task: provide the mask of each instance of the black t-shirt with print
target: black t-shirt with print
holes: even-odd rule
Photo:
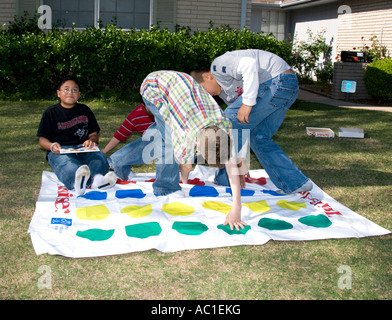
[[[73,108],[69,109],[62,107],[60,103],[59,103],[50,107],[44,112],[38,129],[37,136],[46,138],[52,142],[57,142],[64,146],[76,145],[81,144],[88,139],[88,134],[95,132],[99,132],[100,128],[94,115],[90,108],[86,105],[77,103]]]

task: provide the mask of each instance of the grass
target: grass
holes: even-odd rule
[[[1,260],[0,299],[252,299],[383,299],[388,300],[392,298],[392,235],[355,239],[340,239],[287,242],[271,241],[261,246],[244,246],[165,253],[154,250],[136,253],[87,259],[74,259],[57,256],[44,255],[36,256],[27,232],[39,192],[42,170],[51,170],[45,159],[45,152],[39,148],[36,132],[42,112],[55,101],[8,102],[0,100],[0,143],[2,151],[0,155],[0,252]],[[305,174],[330,195],[353,210],[387,229],[392,230],[392,221],[390,217],[392,210],[392,132],[390,128],[392,113],[338,108],[324,105],[298,101],[288,112],[282,127],[276,135],[275,140]],[[101,126],[101,145],[105,145],[126,116],[137,103],[91,101],[87,104],[92,108]],[[308,137],[305,132],[305,126],[331,127],[337,133],[339,126],[364,128],[366,134],[365,139],[321,138]],[[340,266],[350,266],[352,274],[352,289],[339,289],[338,281],[342,274],[337,271]],[[37,284],[42,274],[38,272],[42,265],[50,267],[52,275],[51,289],[39,289]],[[154,166],[138,166],[135,170],[139,172],[154,172]],[[252,157],[252,169],[261,168],[256,159]]]

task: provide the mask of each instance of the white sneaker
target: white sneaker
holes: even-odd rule
[[[131,170],[129,174],[127,179],[128,181],[132,180],[132,178],[136,177],[136,174]]]
[[[288,194],[292,194],[296,193],[309,191],[313,188],[313,184],[311,180],[309,180],[301,187],[297,189],[290,193]],[[286,194],[283,190],[277,189],[279,190],[274,191],[278,194]]]
[[[176,191],[172,193],[165,195],[161,196],[163,195],[157,195],[158,198],[163,197],[169,197],[170,199],[174,199],[185,198],[186,196],[184,191],[180,190]]]
[[[88,166],[86,165],[81,165],[77,170],[75,174],[75,181],[74,185],[75,189],[75,193],[78,195],[82,195],[85,193],[86,187],[87,182],[90,177],[90,171]]]
[[[293,192],[294,193],[310,191],[313,187],[313,182],[310,180],[308,180],[304,185]]]
[[[184,198],[186,197],[185,192],[181,190],[179,190],[177,191],[172,193],[168,195],[169,197],[169,198],[173,199]]]
[[[94,178],[92,185],[93,188],[95,188],[103,190],[113,187],[116,183],[117,182],[117,178],[114,172],[110,171],[104,176],[97,174]]]

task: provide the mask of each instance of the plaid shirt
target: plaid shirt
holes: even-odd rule
[[[174,150],[174,155],[180,164],[193,162],[196,149],[196,142],[202,128],[215,125],[229,133],[231,129],[231,123],[211,95],[189,75],[184,73],[173,71],[158,71],[151,73],[146,77],[141,86],[140,92],[143,98],[152,103],[157,107],[165,122],[172,130],[172,139]]]

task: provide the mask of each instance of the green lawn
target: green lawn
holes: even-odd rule
[[[45,152],[39,148],[36,133],[42,112],[55,101],[12,102],[0,100],[0,143],[2,151],[0,155],[0,236],[1,264],[0,299],[252,299],[392,299],[392,236],[314,241],[281,242],[271,241],[261,246],[246,246],[164,253],[153,250],[116,256],[82,259],[73,259],[60,256],[35,255],[27,230],[35,208],[41,182],[42,170],[51,170],[45,159]],[[352,110],[298,101],[289,111],[282,127],[274,139],[305,174],[331,196],[361,215],[392,231],[392,113],[363,110]],[[94,101],[87,103],[93,110],[101,126],[101,146],[104,146],[132,108],[139,104],[136,100],[131,103]],[[359,127],[365,130],[365,139],[321,138],[307,137],[305,126],[331,127],[336,133],[339,127]],[[338,285],[339,278],[344,274],[338,271],[341,266],[349,267],[352,274],[351,289],[340,289]],[[37,286],[42,275],[41,267],[50,268],[52,275],[51,289],[41,289]],[[134,170],[154,172],[153,165],[139,166]],[[261,168],[252,156],[252,169]]]

